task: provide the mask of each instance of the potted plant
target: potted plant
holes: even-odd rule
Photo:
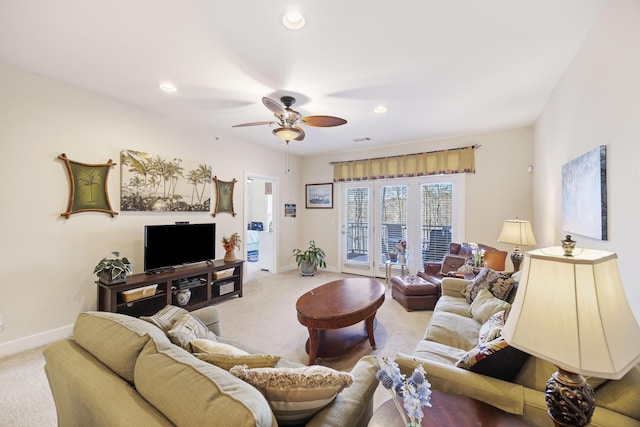
[[[292,253],[296,260],[297,265],[300,269],[303,276],[313,276],[317,268],[317,267],[326,268],[325,255],[324,249],[319,248],[312,239],[309,243],[309,247],[305,250],[297,249],[293,249]]]
[[[114,258],[104,258],[94,267],[94,274],[97,275],[100,282],[106,284],[112,284],[126,282],[126,277],[127,273],[132,273],[133,269],[132,263],[125,257],[120,258],[120,253],[117,251],[113,251]]]

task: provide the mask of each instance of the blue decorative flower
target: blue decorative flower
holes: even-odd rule
[[[420,425],[423,415],[423,407],[431,407],[430,399],[431,391],[431,384],[427,381],[424,369],[422,365],[418,364],[408,380],[405,375],[400,373],[397,363],[387,357],[383,357],[381,361],[381,369],[377,372],[376,377],[386,389],[390,390],[393,399],[402,417],[404,424],[407,424],[406,418],[402,409],[398,401],[397,396],[403,396],[404,407],[410,419],[410,425],[415,426]]]

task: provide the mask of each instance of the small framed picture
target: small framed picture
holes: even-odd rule
[[[231,181],[223,181],[214,176],[214,181],[216,188],[216,195],[217,193],[215,208],[213,215],[214,217],[220,213],[228,213],[235,217],[236,214],[233,203],[234,191],[234,186],[237,181],[235,178]]]
[[[306,209],[319,208],[324,208],[333,209],[333,183],[323,183],[321,184],[306,184]]]
[[[112,218],[119,213],[112,210],[107,190],[107,182],[108,174],[111,168],[116,165],[110,158],[106,164],[91,164],[70,160],[64,152],[56,158],[64,161],[69,176],[70,190],[67,211],[60,214],[68,220],[70,215],[75,213],[90,212],[101,212],[109,214]]]

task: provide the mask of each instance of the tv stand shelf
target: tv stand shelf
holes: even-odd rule
[[[203,263],[175,268],[174,270],[155,274],[135,274],[127,277],[127,282],[109,285],[98,282],[98,310],[103,311],[122,313],[138,317],[152,315],[167,305],[178,305],[175,295],[178,289],[175,283],[186,282],[191,282],[188,288],[191,292],[191,297],[189,301],[183,308],[191,311],[235,296],[242,297],[243,287],[243,260],[236,260],[232,262],[225,262],[221,259],[208,263]],[[130,302],[124,302],[121,292],[144,287],[151,285],[158,285],[154,295],[148,295]],[[232,269],[232,274],[226,277],[215,279],[215,272]],[[196,285],[195,280],[201,283]]]

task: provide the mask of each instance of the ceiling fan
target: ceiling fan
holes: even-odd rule
[[[318,127],[329,127],[338,126],[348,123],[345,119],[331,116],[321,115],[314,115],[301,117],[300,113],[290,108],[296,101],[294,97],[288,96],[282,96],[280,99],[282,105],[270,98],[264,96],[262,99],[263,104],[273,113],[277,120],[275,121],[268,121],[254,122],[235,125],[232,127],[241,127],[263,125],[271,125],[275,124],[279,126],[278,128],[273,130],[272,133],[280,138],[288,144],[291,140],[302,141],[305,137],[305,132],[297,125],[304,125]]]

